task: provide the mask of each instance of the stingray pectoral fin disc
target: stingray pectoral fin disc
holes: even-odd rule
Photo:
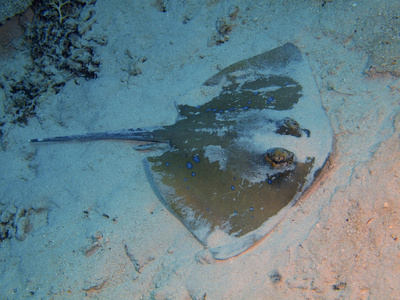
[[[171,148],[160,155],[148,158],[150,172],[156,191],[166,206],[193,234],[201,243],[209,248],[214,258],[222,260],[234,257],[253,247],[271,232],[314,180],[316,172],[321,169],[331,151],[333,134],[327,117],[321,103],[319,92],[307,61],[298,48],[291,44],[286,45],[229,66],[206,82],[214,89],[224,77],[220,95],[212,99],[198,99],[201,105],[194,107],[186,105],[178,106],[181,116],[175,124],[167,127]],[[296,120],[294,124],[307,129],[311,134],[287,134],[281,130],[287,120]]]

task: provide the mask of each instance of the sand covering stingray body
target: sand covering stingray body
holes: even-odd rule
[[[210,100],[199,99],[200,106],[178,105],[179,117],[174,125],[144,129],[130,129],[121,131],[32,140],[36,142],[99,139],[122,139],[169,143],[160,155],[148,157],[148,168],[150,180],[159,197],[171,212],[185,225],[202,244],[208,247],[215,259],[228,259],[246,251],[270,233],[283,218],[289,208],[293,206],[307,187],[312,183],[318,170],[322,168],[331,150],[332,144],[332,131],[327,117],[321,104],[320,95],[307,60],[295,45],[289,43],[272,50],[229,66],[205,82],[205,89],[212,89],[216,96]]]

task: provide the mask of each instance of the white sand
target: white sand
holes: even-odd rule
[[[260,5],[253,1],[166,1],[167,13],[160,12],[146,1],[98,0],[95,8],[97,21],[89,35],[106,37],[109,44],[96,49],[102,63],[98,79],[71,81],[56,95],[43,102],[37,109],[37,117],[31,119],[26,127],[7,125],[8,149],[0,153],[0,208],[20,213],[24,208],[31,225],[29,233],[19,232],[18,238],[6,239],[0,243],[0,299],[81,299],[85,297],[104,299],[397,299],[400,293],[400,142],[400,79],[389,75],[367,76],[363,73],[368,64],[367,52],[355,48],[353,38],[346,39],[354,32],[356,17],[368,15],[376,16],[391,5],[399,7],[394,1],[329,1],[322,7],[322,1],[266,1]],[[146,179],[142,162],[150,153],[136,152],[130,143],[104,141],[84,143],[33,145],[26,142],[29,138],[170,124],[176,121],[175,103],[197,104],[196,95],[201,92],[201,84],[221,68],[281,45],[291,41],[307,54],[320,89],[322,101],[337,137],[330,167],[323,178],[267,239],[250,251],[229,261],[215,262],[202,252],[203,248],[185,228],[160,202]],[[208,40],[216,33],[215,24],[218,17],[228,18],[236,5],[240,8],[228,41],[220,46],[207,46]],[[128,50],[139,58],[146,57],[147,61],[141,64],[142,74],[130,77],[126,71],[133,61],[125,54]],[[183,24],[185,16],[192,19]]]

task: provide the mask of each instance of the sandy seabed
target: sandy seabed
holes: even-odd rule
[[[2,224],[11,223],[15,228],[14,235],[0,241],[0,299],[80,299],[84,298],[107,299],[398,299],[400,292],[400,81],[395,70],[396,58],[381,59],[378,45],[397,44],[399,39],[385,34],[391,19],[400,16],[400,5],[394,1],[156,1],[98,0],[94,7],[96,22],[86,35],[104,38],[108,43],[95,49],[101,63],[97,79],[78,78],[68,81],[59,93],[41,101],[27,125],[5,124],[2,131],[3,150],[0,155],[0,203]],[[281,45],[287,42],[295,44],[307,55],[335,136],[332,154],[320,179],[306,194],[271,235],[250,251],[228,261],[214,261],[204,248],[159,201],[144,175],[143,162],[150,152],[137,152],[129,142],[100,141],[88,143],[33,145],[26,142],[31,138],[171,124],[175,123],[177,102],[197,106],[196,98],[204,81],[224,67]],[[17,59],[1,60],[1,69],[21,67]],[[220,18],[228,21],[229,32],[218,32]]]

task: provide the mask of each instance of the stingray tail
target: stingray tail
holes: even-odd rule
[[[167,132],[164,127],[152,127],[154,128],[141,129],[143,128],[121,130],[117,131],[103,132],[98,132],[90,133],[79,135],[63,136],[47,138],[32,139],[28,141],[34,143],[41,142],[57,142],[80,141],[108,139],[129,140],[140,141],[155,142],[168,143],[169,139],[167,136]]]

